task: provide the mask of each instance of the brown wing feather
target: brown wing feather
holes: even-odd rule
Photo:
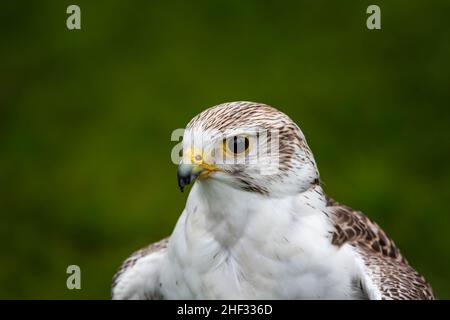
[[[329,199],[328,203],[329,207],[335,227],[335,230],[332,236],[332,244],[339,246],[347,243],[355,247],[362,258],[373,282],[380,291],[382,299],[433,299],[435,298],[431,287],[421,275],[408,264],[407,260],[403,257],[395,244],[378,225],[360,212],[353,210],[334,201]]]
[[[115,274],[112,281],[112,290],[116,286],[122,274],[123,274],[128,270],[134,266],[139,259],[147,255],[160,250],[167,248],[169,237],[168,237],[158,241],[160,242],[153,243],[135,252],[122,263],[118,270]]]

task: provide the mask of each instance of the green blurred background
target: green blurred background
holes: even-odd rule
[[[366,9],[370,1],[200,1],[15,1],[3,2],[0,9],[0,258],[0,298],[109,299],[111,276],[124,258],[139,247],[169,235],[185,203],[186,195],[177,190],[176,167],[170,160],[172,130],[183,127],[197,113],[209,106],[228,101],[249,100],[272,104],[288,114],[301,126],[315,155],[327,192],[337,200],[360,210],[376,220],[395,240],[409,260],[431,283],[439,298],[450,298],[450,218],[448,209],[450,172],[450,59],[450,1],[375,1],[382,9],[382,31],[369,31],[366,27]],[[66,6],[77,3],[81,8],[82,30],[69,31],[66,27]],[[81,290],[67,290],[66,285],[66,266],[78,264],[82,271]]]

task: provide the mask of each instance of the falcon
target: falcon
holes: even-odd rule
[[[316,162],[301,130],[287,115],[268,105],[243,101],[220,104],[201,112],[189,122],[183,135],[182,154],[178,168],[178,183],[181,190],[192,184],[185,207],[171,235],[132,254],[123,264],[113,278],[112,299],[434,299],[432,289],[426,281],[404,258],[395,244],[378,225],[362,213],[334,201],[325,194],[321,186]]]

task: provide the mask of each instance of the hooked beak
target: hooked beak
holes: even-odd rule
[[[203,178],[208,176],[212,172],[218,170],[215,166],[208,164],[203,161],[203,154],[190,150],[185,156],[190,159],[189,163],[180,163],[178,167],[177,174],[178,185],[182,193],[185,186],[192,183],[199,177]]]
[[[183,192],[185,186],[190,184],[194,182],[197,177],[201,174],[207,170],[198,165],[192,164],[185,164],[181,163],[178,167],[177,173],[178,185],[180,189],[181,192]]]

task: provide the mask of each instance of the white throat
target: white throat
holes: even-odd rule
[[[185,210],[179,220],[171,237],[163,281],[164,295],[170,298],[231,299],[250,297],[264,299],[284,297],[288,299],[299,298],[337,298],[344,299],[351,296],[350,290],[354,266],[350,263],[353,259],[351,250],[347,249],[342,250],[332,245],[330,241],[332,226],[327,216],[325,199],[319,186],[314,187],[301,194],[284,198],[272,198],[250,192],[240,191],[216,181],[205,180],[196,183],[191,190]]]
[[[279,198],[274,198],[253,192],[248,192],[234,188],[217,180],[207,180],[199,181],[193,186],[186,205],[186,212],[188,216],[188,223],[194,224],[194,228],[203,228],[204,232],[208,233],[222,245],[226,247],[243,238],[266,238],[268,234],[273,232],[285,236],[285,228],[289,228],[294,220],[314,216],[318,220],[327,220],[323,211],[325,207],[325,200],[320,186],[313,187],[301,194]]]

